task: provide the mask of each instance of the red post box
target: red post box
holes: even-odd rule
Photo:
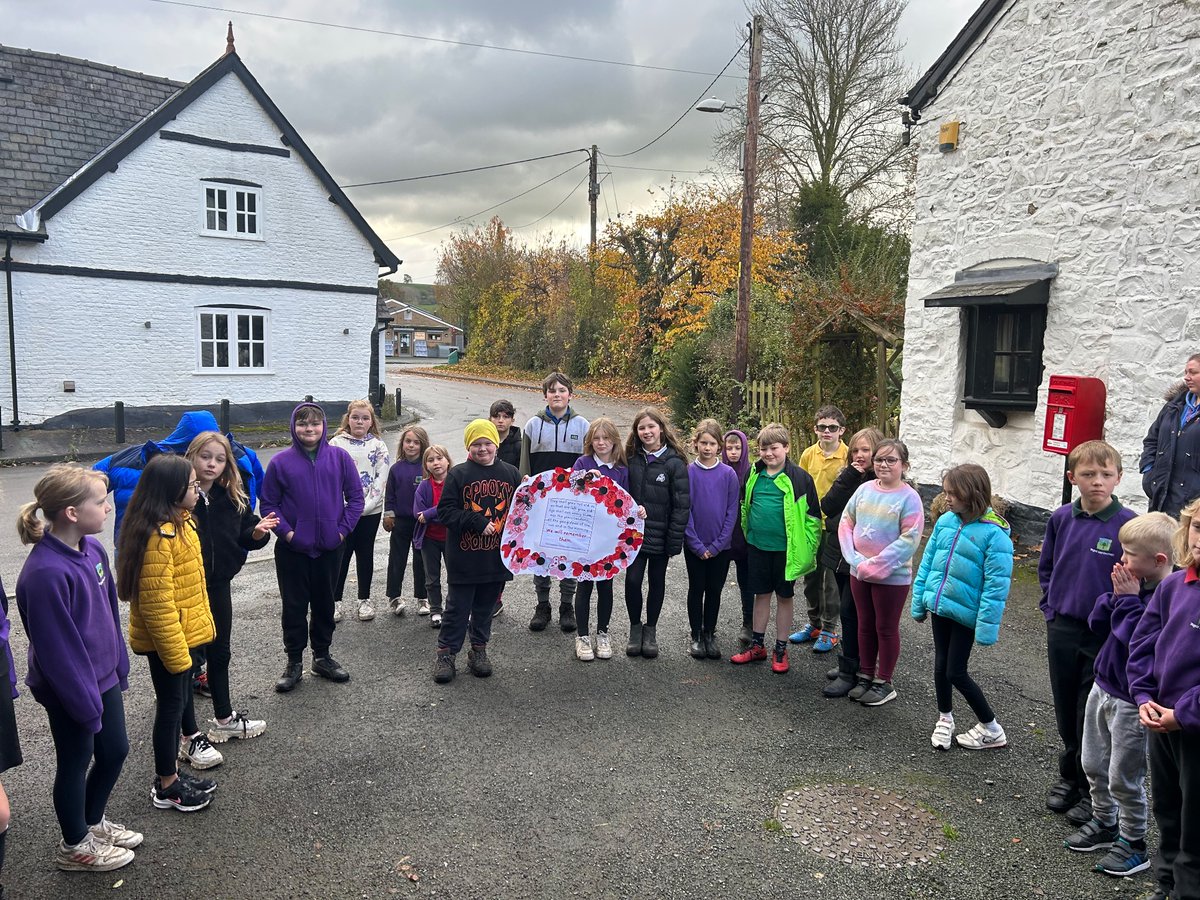
[[[1078,445],[1087,441],[1102,439],[1105,416],[1106,390],[1104,382],[1097,378],[1072,376],[1052,375],[1049,382],[1048,401],[1042,450],[1067,456]]]

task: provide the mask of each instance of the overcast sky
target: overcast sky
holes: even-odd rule
[[[676,179],[738,178],[713,162],[712,139],[720,117],[693,112],[653,147],[629,157],[613,158],[646,144],[680,115],[735,53],[745,34],[745,5],[727,0],[455,0],[200,0],[192,4],[155,0],[0,0],[0,42],[188,81],[224,51],[226,21],[233,19],[238,54],[339,183],[343,185],[443,172],[599,145],[603,173],[599,221],[652,207]],[[379,234],[405,262],[400,271],[420,283],[435,279],[440,243],[465,221],[482,223],[497,213],[527,241],[549,232],[583,243],[587,234],[586,157],[581,153],[488,172],[346,191]],[[901,31],[913,72],[924,72],[978,6],[978,0],[909,0]],[[375,32],[391,32],[707,73],[687,74],[474,48]],[[744,57],[738,57],[710,93],[739,104],[745,98]],[[493,212],[479,213],[580,163],[584,164]],[[269,16],[311,20],[363,30],[287,21]]]

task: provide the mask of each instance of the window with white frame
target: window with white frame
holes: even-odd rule
[[[197,311],[197,361],[199,370],[224,371],[245,371],[266,370],[269,360],[269,311],[261,308],[217,307],[200,307]]]
[[[203,184],[204,203],[203,232],[207,234],[250,239],[262,239],[262,190],[257,186],[216,183],[210,181]]]

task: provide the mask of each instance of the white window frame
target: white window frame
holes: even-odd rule
[[[209,236],[258,241],[264,240],[263,191],[258,187],[205,180],[201,183],[200,204],[201,234]],[[252,224],[254,231],[245,229]]]
[[[273,375],[271,349],[271,311],[265,308],[244,306],[201,306],[196,308],[195,331],[195,374]],[[254,318],[262,320],[261,337],[255,338]],[[250,360],[250,365],[240,365],[243,343]],[[261,347],[261,365],[253,365],[255,347]],[[205,350],[211,346],[211,364],[205,364]],[[246,337],[241,336],[242,319],[245,319]],[[219,365],[222,355],[226,364]],[[223,330],[224,337],[219,336]]]

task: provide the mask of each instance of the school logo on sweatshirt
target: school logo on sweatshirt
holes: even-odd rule
[[[106,581],[106,573],[102,562],[97,562],[95,567],[98,578],[98,585],[104,585]]]
[[[1099,538],[1096,544],[1096,550],[1103,552],[1109,552],[1112,547],[1112,540],[1109,538]]]

